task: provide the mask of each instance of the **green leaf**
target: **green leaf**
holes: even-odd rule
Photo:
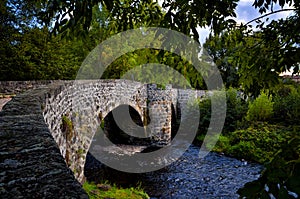
[[[260,181],[256,180],[257,181],[250,182],[245,184],[244,187],[238,190],[237,193],[242,196],[247,198],[251,198],[251,196],[257,195],[263,191],[264,189],[264,185],[262,185]]]

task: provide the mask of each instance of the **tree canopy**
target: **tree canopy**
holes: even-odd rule
[[[260,89],[270,89],[279,82],[279,74],[286,71],[291,71],[295,74],[299,72],[300,54],[299,43],[300,45],[299,1],[259,1],[254,1],[253,6],[259,10],[261,16],[252,20],[245,24],[240,24],[230,30],[226,30],[219,34],[211,34],[207,40],[205,46],[214,59],[220,70],[227,85],[234,86],[241,85],[245,92],[258,96]],[[281,19],[269,21],[269,16],[277,12],[293,11],[293,13],[285,19]],[[282,8],[287,4],[292,8],[273,11],[273,7],[277,2]],[[255,27],[252,26],[255,22]]]
[[[122,31],[134,28],[155,26],[169,28],[183,33],[199,41],[198,27],[211,27],[211,34],[204,46],[212,57],[219,68],[226,86],[242,87],[245,92],[257,95],[260,89],[269,89],[278,82],[278,74],[287,70],[299,71],[299,61],[300,57],[299,46],[300,33],[299,14],[299,0],[254,0],[252,6],[259,10],[261,16],[244,24],[237,24],[236,19],[236,8],[239,0],[214,1],[208,0],[163,0],[161,6],[157,1],[151,0],[101,0],[85,1],[73,0],[69,1],[53,0],[40,0],[36,1],[20,0],[6,0],[1,2],[0,8],[1,14],[1,79],[42,79],[46,78],[71,79],[75,77],[75,72],[79,67],[85,56],[100,42],[112,35]],[[146,53],[154,53],[155,60],[160,63],[167,63],[181,72],[192,71],[191,69],[186,70],[182,59],[168,59],[169,54],[151,50]],[[294,11],[287,19],[281,19],[269,21],[268,17],[275,13],[287,11]],[[203,88],[201,77],[189,78],[199,83],[192,83],[197,88]],[[139,61],[137,54],[142,55],[136,51],[132,57],[136,57],[134,63],[141,63],[144,58],[141,56]],[[125,66],[119,70],[126,70],[126,66],[132,64],[132,58],[130,62],[119,61]],[[59,61],[67,59],[74,60],[67,64]],[[281,6],[281,10],[274,10],[275,3]],[[53,65],[56,65],[62,71],[58,72]],[[116,67],[107,73],[114,73]],[[186,77],[190,76],[193,72],[189,72]],[[287,9],[283,7],[287,5],[291,7]]]

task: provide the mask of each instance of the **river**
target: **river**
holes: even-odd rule
[[[203,159],[201,161],[198,156],[200,148],[192,144],[187,151],[175,162],[164,168],[157,171],[140,174],[134,174],[117,171],[102,164],[93,158],[90,154],[88,154],[85,168],[85,174],[89,180],[100,182],[104,179],[123,187],[136,186],[139,182],[146,193],[152,198],[202,198],[236,198],[240,197],[235,192],[246,183],[254,180],[258,178],[263,168],[261,165],[239,160],[219,154],[211,152]]]

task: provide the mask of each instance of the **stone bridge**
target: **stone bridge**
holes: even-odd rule
[[[95,134],[104,118],[118,107],[122,105],[128,105],[133,108],[139,113],[144,125],[137,128],[142,137],[150,137],[149,145],[160,146],[167,145],[171,140],[171,130],[172,110],[183,119],[188,100],[205,95],[205,91],[175,89],[168,85],[165,89],[160,89],[152,84],[147,84],[126,80],[83,80],[81,81],[67,81],[49,82],[34,89],[18,95],[4,107],[0,114],[0,135],[1,139],[0,152],[0,194],[8,197],[25,196],[34,193],[36,197],[51,197],[56,196],[87,197],[78,184],[84,180],[84,169],[85,159]],[[0,88],[5,91],[5,84],[0,82]]]

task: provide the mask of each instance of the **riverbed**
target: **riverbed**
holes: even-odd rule
[[[88,153],[85,169],[85,174],[88,180],[96,181],[108,180],[112,183],[125,187],[135,186],[139,184],[151,198],[229,198],[236,198],[240,197],[235,192],[246,183],[254,180],[258,178],[263,168],[261,165],[225,156],[224,155],[211,152],[203,159],[199,159],[198,155],[200,148],[196,146],[191,145],[184,155],[175,162],[164,168],[157,171],[140,174],[133,174],[117,171],[106,166],[97,161]]]

